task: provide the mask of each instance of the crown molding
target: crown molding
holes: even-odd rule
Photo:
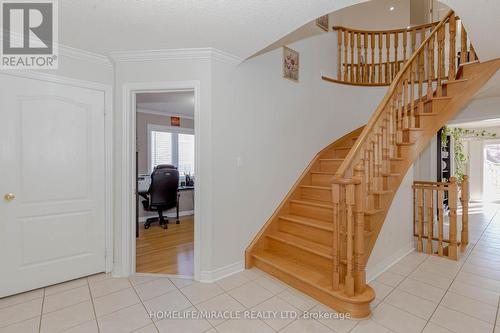
[[[88,51],[71,47],[65,45],[59,44],[59,56],[65,57],[77,60],[86,61],[98,64],[107,66],[108,67],[112,67],[113,65],[110,59],[106,56]]]
[[[118,62],[150,61],[173,60],[208,60],[215,59],[228,62],[237,63],[241,63],[243,59],[229,53],[213,48],[186,48],[184,49],[171,49],[151,50],[129,51],[118,51],[110,52],[110,56],[113,61]]]

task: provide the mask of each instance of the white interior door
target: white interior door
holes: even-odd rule
[[[95,90],[0,74],[0,282],[0,297],[104,271],[105,267],[105,151],[104,128],[104,92]]]

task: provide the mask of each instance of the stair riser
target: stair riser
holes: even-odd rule
[[[333,158],[345,158],[348,154],[350,150],[351,149],[336,149],[335,151],[334,149],[334,154]]]
[[[287,220],[280,220],[279,223],[278,230],[312,241],[328,246],[332,245],[333,236],[331,231],[308,226]]]
[[[453,83],[449,83],[443,86],[443,96],[454,96],[462,92],[466,89],[467,82],[462,81],[462,82]]]
[[[403,142],[408,142],[412,143],[416,142],[422,133],[423,132],[417,131],[404,130],[403,133]]]
[[[321,186],[331,186],[333,178],[333,176],[332,175],[316,174],[312,174],[311,177],[311,183],[312,185]]]
[[[277,252],[282,253],[305,265],[309,265],[313,263],[317,270],[327,272],[330,276],[332,273],[332,266],[331,259],[329,259],[299,248],[268,237],[266,241],[266,248],[271,249]]]
[[[294,203],[290,203],[290,213],[293,214],[305,217],[309,217],[315,219],[331,222],[332,220],[332,213],[333,215],[332,209],[325,208],[306,205]]]
[[[302,188],[301,191],[301,195],[302,199],[307,200],[315,200],[325,202],[332,202],[331,190],[322,189],[306,188]]]
[[[320,171],[327,172],[335,172],[339,167],[341,163],[340,161],[332,161],[327,160],[327,161],[319,161]]]

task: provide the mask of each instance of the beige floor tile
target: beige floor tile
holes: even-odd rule
[[[497,306],[493,306],[455,293],[451,292],[447,292],[441,303],[441,305],[453,310],[465,313],[471,316],[488,322],[494,325],[497,311]]]
[[[424,298],[432,302],[439,302],[444,295],[446,290],[429,285],[422,282],[411,279],[408,278],[399,285],[397,289],[402,290],[414,295]]]
[[[174,278],[170,278],[171,282],[178,288],[182,288],[189,285],[194,283],[195,281],[191,279]]]
[[[396,332],[405,333],[421,332],[427,322],[427,321],[420,318],[398,308],[384,302],[382,302],[373,312],[372,319],[378,323]]]
[[[87,278],[79,278],[81,279],[77,279],[50,286],[45,288],[45,296],[49,296],[58,293],[85,286],[87,286],[88,285]]]
[[[158,330],[154,324],[151,324],[133,331],[131,332],[136,333],[158,333]]]
[[[101,281],[103,280],[112,278],[112,275],[109,273],[99,273],[87,277],[88,284],[89,283]]]
[[[42,315],[41,328],[40,333],[57,333],[90,321],[94,319],[94,310],[90,301],[87,301],[74,305],[52,312]]]
[[[160,312],[179,311],[184,310],[192,306],[192,305],[184,295],[176,289],[167,293],[151,299],[144,302],[144,305],[148,311],[153,313]],[[164,318],[160,316],[153,319],[155,321]]]
[[[351,331],[351,333],[392,333],[394,332],[385,327],[372,320],[365,320],[357,324]]]
[[[278,294],[278,298],[279,297],[298,309],[302,311],[306,311],[311,309],[319,303],[309,296],[304,294],[299,291],[292,288],[289,288]]]
[[[312,315],[317,314],[322,316],[318,317],[312,317],[331,329],[338,333],[346,333],[350,331],[350,330],[360,322],[357,320],[346,318],[343,314],[339,314],[330,308],[322,304],[318,304],[312,309],[307,312],[306,315]],[[325,318],[325,314],[329,316],[328,318]]]
[[[246,269],[241,272],[244,276],[251,280],[254,280],[261,276],[266,275],[268,275],[267,274],[260,270],[254,267],[250,269]]]
[[[85,285],[84,286],[66,290],[61,292],[56,293],[45,297],[43,307],[43,313],[51,312],[76,304],[86,301],[90,300],[89,286]]]
[[[273,293],[254,282],[250,282],[228,292],[230,296],[231,296],[246,307],[249,308],[254,306],[272,297]]]
[[[268,290],[274,294],[277,294],[288,288],[288,286],[282,282],[276,279],[269,276],[263,276],[256,279],[255,282],[256,283],[261,286]]]
[[[8,307],[29,301],[39,298],[41,298],[44,296],[44,292],[43,288],[15,295],[2,298],[0,298],[0,309]]]
[[[466,315],[466,314],[449,309],[443,306],[439,306],[431,318],[431,322],[455,332],[460,333],[484,333],[488,332],[491,333],[493,330],[493,325],[473,317]]]
[[[471,298],[494,306],[498,305],[500,294],[496,292],[479,287],[471,285],[457,281],[454,281],[451,286],[449,290],[457,294]]]
[[[405,279],[405,276],[389,271],[386,271],[379,276],[374,280],[377,282],[382,283],[389,286],[396,287],[399,283]]]
[[[141,302],[133,288],[127,288],[104,296],[93,299],[94,306],[96,314],[99,317],[116,311],[130,306]]]
[[[214,283],[206,283],[196,282],[192,284],[182,288],[180,290],[190,301],[192,303],[195,305],[210,299],[224,292],[224,290]]]
[[[380,300],[383,300],[394,288],[394,287],[375,281],[371,282],[369,284],[375,291],[375,297]]]
[[[132,306],[112,313],[99,318],[98,317],[98,322],[100,330],[100,333],[106,333],[129,332],[146,326],[151,324],[151,320],[148,315],[142,304],[137,304]]]
[[[453,331],[451,331],[443,327],[442,327],[430,322],[428,322],[425,328],[422,332],[423,333],[453,333]]]
[[[93,320],[77,326],[64,331],[64,333],[98,333],[98,329],[97,322],[96,320]]]
[[[456,281],[462,282],[483,288],[496,292],[500,292],[500,281],[484,277],[467,272],[461,271],[457,276]]]
[[[412,314],[423,319],[428,320],[439,303],[433,302],[422,298],[408,293],[402,290],[396,289],[383,301],[396,307]]]
[[[160,278],[152,281],[141,284],[134,286],[138,294],[143,301],[156,297],[176,289],[175,285],[167,278]]]
[[[233,298],[227,294],[223,293],[210,299],[207,301],[197,304],[196,307],[199,311],[241,311],[245,310],[245,307]],[[207,320],[214,326],[218,325],[224,321],[229,318],[208,318]]]
[[[1,309],[0,310],[0,327],[4,327],[7,326],[36,317],[40,316],[42,309],[42,298],[35,299],[25,302]]]
[[[126,278],[104,278],[96,281],[89,281],[90,289],[93,297],[100,297],[114,292],[119,290],[124,289],[131,287],[130,281]]]
[[[257,305],[250,310],[255,311],[259,311],[263,313],[273,313],[272,318],[262,319],[265,323],[275,330],[278,331],[292,322],[300,316],[302,312],[277,296],[275,296]]]
[[[262,333],[270,333],[275,331],[270,327],[260,320],[256,319],[231,319],[224,322],[216,327],[217,332],[222,333],[253,333],[257,332]]]
[[[411,265],[398,262],[389,268],[387,271],[391,272],[405,276],[408,276],[416,267],[415,265]]]
[[[17,323],[1,328],[0,329],[0,333],[38,333],[39,331],[40,317],[37,317]]]
[[[154,275],[147,275],[137,274],[129,277],[129,280],[133,286],[144,283],[149,282],[150,282],[159,278],[160,278],[160,276]]]
[[[317,321],[313,319],[305,319],[299,318],[279,332],[286,333],[303,333],[307,332],[316,333],[332,333],[333,331],[324,325]]]
[[[186,332],[193,333],[198,333],[205,332],[213,327],[204,319],[197,319],[191,318],[189,319],[163,319],[155,323],[160,333]],[[197,310],[193,307],[186,309],[186,311],[194,311]]]
[[[423,267],[421,266],[418,268],[408,276],[409,278],[431,285],[442,289],[446,289],[450,286],[454,279],[445,277],[435,273],[431,266],[425,266]]]
[[[247,278],[243,272],[239,272],[239,273],[234,274],[220,280],[216,281],[216,284],[220,287],[226,291],[236,288],[242,285],[251,281],[249,278]]]

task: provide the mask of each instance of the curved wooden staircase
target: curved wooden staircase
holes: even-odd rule
[[[246,268],[255,266],[263,270],[340,312],[348,312],[354,317],[364,317],[370,314],[370,303],[375,297],[374,290],[365,282],[365,267],[397,190],[408,169],[441,127],[459,111],[490,78],[500,66],[500,59],[482,63],[477,61],[466,63],[466,55],[473,46],[468,46],[465,31],[462,26],[460,54],[462,65],[457,66],[456,33],[459,23],[452,11],[436,25],[394,78],[387,93],[366,126],[355,130],[339,139],[318,153],[272,216],[262,228],[246,250]]]

